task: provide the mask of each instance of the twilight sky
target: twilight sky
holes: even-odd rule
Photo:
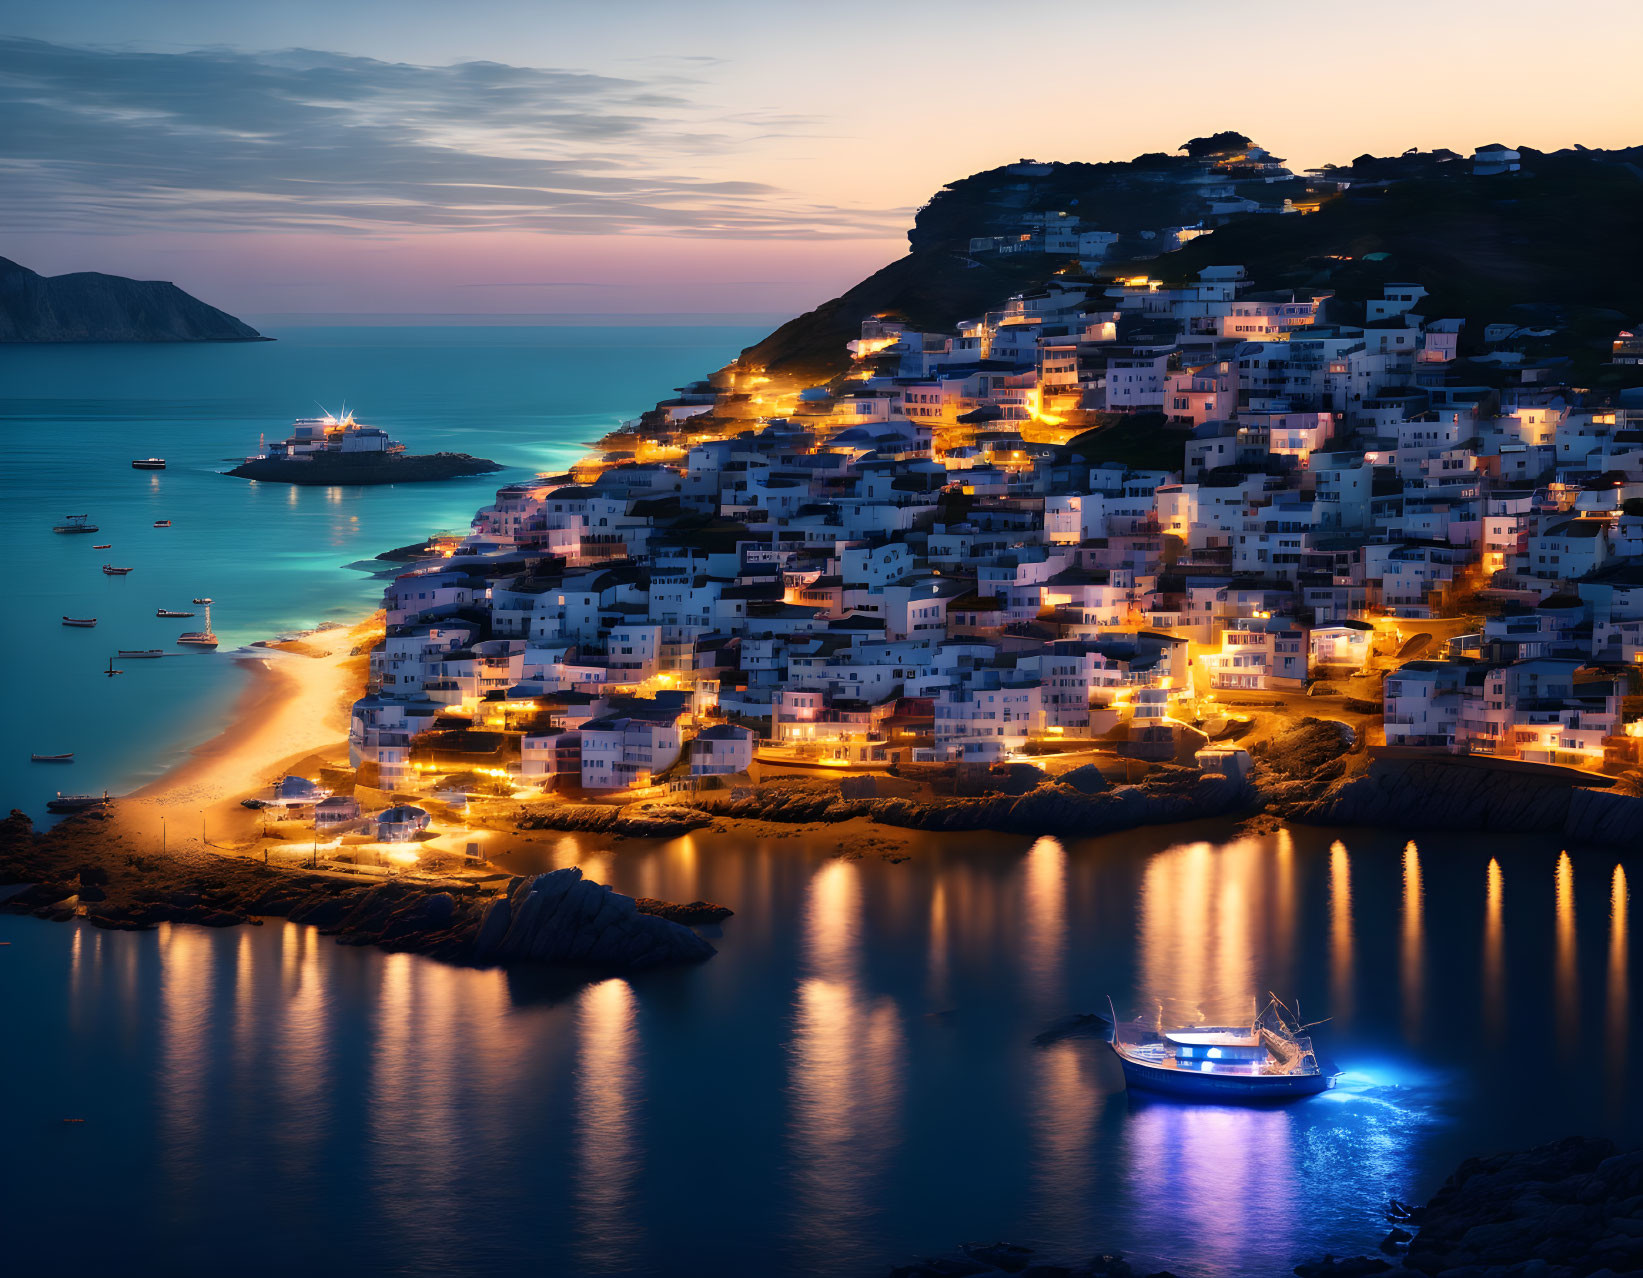
[[[909,0],[887,6],[628,0],[287,0],[258,6],[199,0],[59,0],[0,11],[0,253],[49,274],[85,268],[170,280],[236,313],[797,312],[902,253],[910,212],[945,181],[1016,158],[1122,160],[1222,128],[1237,128],[1302,168],[1359,154],[1498,141],[1542,148],[1643,143],[1643,23],[1635,0],[1378,0],[1243,0],[1051,0],[1029,5]]]

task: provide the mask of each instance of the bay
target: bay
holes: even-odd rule
[[[123,933],[0,915],[9,1105],[0,1193],[13,1219],[6,1260],[19,1275],[83,1274],[94,1257],[131,1274],[342,1272],[878,1275],[911,1256],[1002,1237],[1064,1262],[1112,1249],[1181,1274],[1282,1275],[1301,1259],[1375,1251],[1388,1198],[1424,1201],[1462,1158],[1580,1133],[1641,1139],[1629,894],[1640,860],[1520,838],[1302,829],[1249,839],[1208,824],[1075,842],[873,830],[905,860],[891,862],[848,829],[769,837],[735,832],[620,845],[573,835],[503,859],[516,873],[574,864],[630,893],[725,902],[737,912],[711,935],[720,952],[698,967],[599,981],[538,970],[480,971],[343,946],[299,925]],[[1191,1104],[1130,1096],[1105,1045],[1085,1037],[1036,1046],[1033,1036],[1064,1014],[1116,1005],[1121,1012],[1236,1021],[1269,989],[1300,1002],[1321,1052],[1345,1071],[1335,1091],[1278,1108]]]
[[[7,514],[9,597],[2,622],[13,680],[6,691],[0,800],[40,819],[53,792],[124,792],[160,774],[225,725],[245,676],[232,653],[281,632],[359,617],[377,604],[382,582],[348,565],[444,529],[462,529],[502,482],[561,467],[612,427],[726,361],[768,329],[766,325],[500,324],[273,325],[270,344],[0,346],[0,499]],[[345,405],[418,452],[462,451],[509,466],[507,473],[428,484],[307,489],[237,480],[220,474],[268,438],[283,438],[292,419]],[[155,618],[156,608],[189,610],[202,595],[214,598],[212,625],[223,641],[216,655],[180,652],[172,641],[195,621]],[[114,663],[126,673],[110,680],[101,673],[116,650],[157,647],[174,655]],[[55,536],[50,527],[68,514],[89,514],[97,535]],[[75,752],[72,765],[30,764],[30,753]],[[134,472],[132,458],[165,456],[164,472]],[[62,628],[62,615],[98,617],[96,629]],[[104,576],[104,562],[135,569],[128,577]]]

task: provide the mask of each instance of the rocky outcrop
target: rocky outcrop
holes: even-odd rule
[[[1408,1223],[1418,1226],[1411,1242],[1407,1229],[1393,1229],[1381,1249],[1399,1259],[1358,1257],[1340,1260],[1330,1257],[1295,1267],[1301,1278],[1378,1274],[1391,1278],[1424,1278],[1445,1273],[1473,1278],[1580,1278],[1643,1272],[1643,1151],[1618,1154],[1608,1140],[1577,1137],[1524,1151],[1466,1160],[1423,1208],[1408,1213]]]
[[[74,817],[39,835],[24,814],[17,812],[0,824],[0,884],[22,885],[0,908],[60,920],[79,918],[102,928],[144,930],[168,921],[227,927],[277,916],[317,927],[341,943],[417,953],[459,963],[551,962],[622,972],[704,959],[716,951],[683,923],[720,920],[731,911],[702,901],[684,905],[647,899],[646,905],[583,878],[575,868],[513,881],[501,897],[471,882],[355,882],[341,876],[276,869],[248,860],[180,850],[158,856],[143,852],[110,821]]]
[[[143,281],[91,272],[46,277],[0,257],[0,343],[266,341],[256,330],[167,282]]]
[[[1252,806],[1252,791],[1222,775],[1168,767],[1157,769],[1140,784],[1090,792],[1057,782],[1042,784],[1024,794],[993,793],[966,797],[922,799],[903,798],[847,799],[832,790],[768,784],[749,797],[720,802],[712,810],[719,816],[797,823],[832,822],[860,818],[902,828],[943,831],[991,830],[1076,837],[1096,835],[1147,825],[1226,815]]]
[[[660,916],[640,912],[633,899],[584,878],[579,868],[571,867],[518,880],[510,894],[491,901],[486,907],[474,944],[474,958],[481,963],[527,960],[630,970],[705,959],[715,953],[713,946],[687,928]]]
[[[498,472],[504,468],[495,462],[466,454],[441,452],[427,455],[368,453],[342,453],[317,455],[302,461],[276,458],[259,458],[247,461],[224,473],[230,476],[266,482],[286,483],[298,486],[327,486],[342,485],[365,486],[432,481]]]
[[[642,913],[655,915],[687,926],[716,924],[733,915],[734,911],[720,904],[700,900],[687,903],[670,902],[648,897],[640,897],[635,899],[637,908]]]
[[[598,804],[563,804],[559,805],[524,808],[516,821],[516,828],[522,830],[547,829],[643,838],[674,838],[711,823],[713,816],[697,809],[672,804],[619,806]]]
[[[1265,782],[1262,786],[1267,811],[1284,819],[1326,825],[1384,825],[1402,828],[1545,833],[1578,842],[1624,844],[1643,840],[1643,798],[1573,785],[1558,776],[1504,768],[1459,757],[1452,759],[1376,759],[1362,771],[1322,785],[1318,779]]]

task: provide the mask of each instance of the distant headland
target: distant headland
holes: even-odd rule
[[[203,302],[169,282],[137,280],[87,271],[48,277],[0,257],[0,343],[269,341],[254,329],[229,314]]]

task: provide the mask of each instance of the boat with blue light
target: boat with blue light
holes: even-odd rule
[[[1339,1071],[1319,1061],[1304,1023],[1274,996],[1263,1009],[1258,1010],[1246,1026],[1195,1025],[1169,1029],[1139,1021],[1115,1024],[1108,1043],[1118,1058],[1129,1089],[1220,1102],[1257,1102],[1280,1101],[1314,1095],[1334,1087]]]

